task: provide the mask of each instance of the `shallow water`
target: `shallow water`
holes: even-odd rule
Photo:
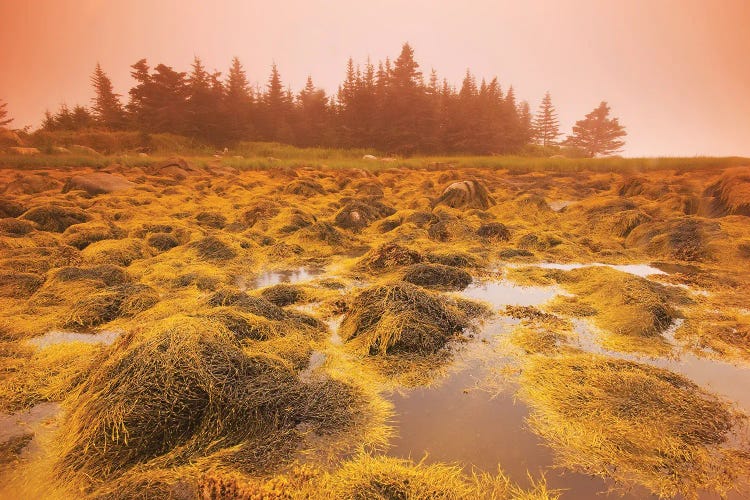
[[[311,280],[321,275],[324,271],[320,269],[308,268],[296,268],[298,269],[267,271],[253,277],[242,276],[237,279],[237,284],[240,289],[244,290],[267,287],[283,283],[292,284]]]
[[[659,275],[668,274],[663,270],[654,266],[646,264],[633,264],[617,265],[601,263],[572,263],[566,264],[545,262],[532,265],[534,266],[547,269],[554,269],[566,271],[587,267],[604,266],[623,272],[645,278],[650,275]]]
[[[527,426],[528,408],[514,397],[515,388],[511,384],[498,394],[491,394],[479,388],[479,384],[493,369],[498,370],[508,363],[507,336],[518,321],[501,317],[488,322],[478,335],[479,340],[457,349],[456,356],[463,359],[462,369],[453,372],[437,385],[400,391],[390,396],[395,412],[394,424],[396,435],[391,441],[388,455],[419,460],[426,456],[427,462],[457,462],[467,468],[475,467],[488,472],[496,472],[498,465],[515,481],[522,485],[528,485],[527,471],[536,477],[543,472],[550,487],[568,490],[562,498],[658,498],[641,487],[635,487],[626,492],[605,493],[613,487],[612,481],[553,467],[553,451]],[[747,388],[750,372],[746,367],[699,358],[687,352],[678,359],[635,359],[681,373],[707,389],[727,397],[750,411],[750,392]],[[504,281],[474,283],[461,294],[467,297],[488,302],[496,309],[508,305],[539,306],[561,292],[555,287],[523,287]],[[610,355],[597,344],[594,335],[588,330],[581,337],[581,348]],[[664,272],[645,266],[627,266],[632,273],[657,274]],[[575,330],[582,331],[588,325],[579,320]],[[719,498],[714,495],[702,494],[701,499]],[[739,499],[741,495],[733,494],[728,498]]]
[[[43,335],[28,340],[29,343],[39,348],[43,348],[57,344],[73,342],[80,342],[90,344],[112,345],[122,332],[115,330],[107,330],[102,332],[92,333],[83,333],[59,331],[50,331]]]
[[[507,305],[524,306],[540,305],[552,298],[561,292],[555,287],[519,286],[509,281],[504,280],[498,281],[475,282],[460,293],[467,298],[483,301],[489,303],[495,308],[503,307]]]
[[[43,402],[34,406],[29,410],[10,415],[6,414],[0,413],[0,443],[3,443],[11,439],[28,434],[32,434],[36,436],[52,425],[51,423],[60,412],[60,404],[53,402]],[[38,445],[36,437],[23,449],[22,456],[34,451]]]

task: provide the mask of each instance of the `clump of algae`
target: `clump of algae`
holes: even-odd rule
[[[532,429],[544,438],[556,451],[560,465],[589,474],[613,478],[622,483],[638,483],[664,498],[680,494],[695,499],[699,490],[715,491],[723,495],[732,490],[742,488],[743,475],[750,466],[750,454],[742,444],[747,438],[747,417],[685,378],[669,371],[638,363],[590,354],[579,353],[552,357],[536,356],[528,358],[520,377],[520,394],[532,410],[529,420]]]

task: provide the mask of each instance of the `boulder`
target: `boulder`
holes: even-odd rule
[[[79,145],[73,145],[68,149],[75,153],[91,155],[95,156],[99,156],[101,154],[89,146]]]
[[[23,175],[18,177],[7,185],[4,191],[7,194],[35,194],[59,188],[59,182],[52,178],[46,175]]]
[[[367,154],[362,157],[363,160],[375,160],[379,159],[377,157],[373,155]]]
[[[453,208],[469,208],[485,210],[496,203],[485,186],[480,182],[476,180],[455,182],[446,187],[440,197],[433,201],[433,207],[439,204],[444,204]]]
[[[22,140],[17,133],[11,130],[4,128],[0,128],[0,147],[18,147],[23,146]]]
[[[80,175],[72,177],[65,183],[62,192],[65,193],[74,190],[82,190],[92,196],[120,191],[130,189],[137,185],[120,175],[100,172]]]
[[[12,147],[8,148],[11,153],[23,155],[36,155],[40,154],[40,150],[36,148],[30,147]]]

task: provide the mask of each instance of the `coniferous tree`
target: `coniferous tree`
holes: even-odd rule
[[[552,103],[550,93],[546,92],[538,111],[533,121],[534,138],[537,143],[544,147],[553,146],[557,144],[557,138],[561,135],[557,113]]]
[[[98,125],[113,130],[119,130],[125,127],[125,113],[122,104],[119,99],[119,95],[114,93],[113,87],[111,81],[102,69],[99,63],[97,63],[93,74],[91,80],[95,93],[93,100],[92,114]]]
[[[221,125],[220,120],[221,104],[223,91],[218,73],[210,74],[206,71],[200,59],[195,57],[187,83],[187,101],[186,112],[187,118],[186,129],[188,134],[206,141],[215,143],[222,142],[219,134]]]
[[[137,129],[143,131],[149,131],[150,125],[153,121],[155,112],[151,97],[152,91],[152,83],[148,65],[146,59],[142,59],[131,66],[131,77],[138,83],[129,90],[130,99],[127,108],[131,123]]]
[[[414,52],[408,43],[405,43],[399,56],[394,63],[389,82],[390,89],[384,110],[388,128],[385,132],[385,146],[387,150],[397,152],[409,154],[419,150],[421,145],[420,126],[428,112],[426,104],[422,74],[417,63],[414,58]]]
[[[0,127],[3,127],[11,123],[13,120],[12,118],[8,118],[7,105],[4,101],[0,100]]]
[[[520,143],[523,145],[529,144],[532,139],[534,134],[533,119],[530,110],[529,102],[523,100],[519,106],[518,113],[520,128],[519,132],[520,134]]]
[[[279,72],[275,63],[274,63],[268,80],[266,92],[263,97],[263,116],[261,133],[264,139],[271,141],[291,143],[293,140],[293,134],[289,121],[293,104],[290,99],[289,93],[284,89]]]
[[[225,85],[224,103],[223,107],[226,126],[225,138],[230,142],[250,138],[253,130],[251,119],[253,104],[253,98],[246,74],[238,58],[234,57],[230,67]]]
[[[163,64],[159,64],[154,68],[154,72],[151,76],[151,86],[150,103],[154,112],[154,120],[151,126],[153,132],[167,132],[179,134],[186,133],[188,120],[187,108],[188,96],[188,89],[186,77],[186,73],[176,71],[172,68]]]
[[[295,135],[299,145],[305,147],[324,145],[328,143],[329,125],[328,99],[324,90],[315,87],[311,76],[308,76],[306,85],[297,97],[298,107],[298,117],[295,121],[297,128]]]
[[[598,107],[586,115],[584,119],[577,121],[573,128],[573,134],[566,139],[566,144],[581,149],[588,157],[607,156],[620,152],[625,143],[621,138],[627,135],[623,126],[620,125],[617,118],[609,118],[610,108],[604,100]]]

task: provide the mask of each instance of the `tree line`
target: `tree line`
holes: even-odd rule
[[[625,131],[615,118],[609,118],[609,108],[605,102],[577,123],[569,137],[563,142],[556,111],[548,92],[533,116],[527,102],[518,100],[512,85],[505,90],[497,79],[478,81],[468,69],[459,89],[438,78],[435,70],[424,76],[409,44],[404,44],[397,60],[359,65],[349,58],[344,80],[334,95],[327,95],[309,76],[303,89],[296,93],[283,84],[278,68],[274,64],[265,86],[253,88],[239,59],[233,59],[226,77],[217,71],[209,72],[197,56],[188,72],[180,72],[162,63],[152,68],[144,58],[130,67],[135,85],[130,89],[125,104],[114,91],[110,79],[98,63],[91,78],[94,94],[91,107],[61,107],[56,113],[45,113],[42,129],[47,131],[98,128],[110,130],[136,130],[145,133],[171,133],[189,136],[221,147],[243,140],[280,142],[299,146],[356,147],[373,148],[383,152],[406,155],[420,153],[515,154],[534,147],[548,153],[563,144],[575,147],[588,156],[612,154],[622,149]]]

